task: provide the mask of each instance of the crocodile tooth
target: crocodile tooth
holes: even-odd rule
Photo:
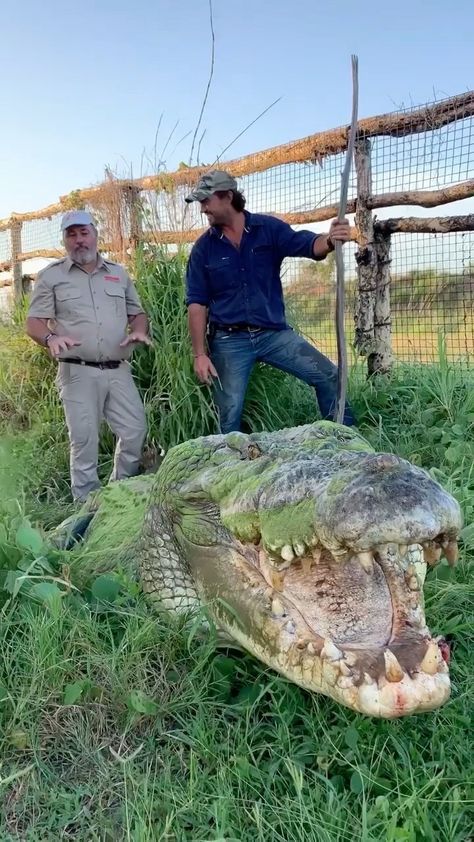
[[[398,682],[402,680],[404,673],[402,668],[393,652],[388,649],[384,650],[385,672],[386,677],[389,682]]]
[[[298,541],[294,542],[293,547],[295,555],[300,557],[304,555],[305,553],[305,547],[304,543]]]
[[[282,603],[278,597],[273,597],[271,605],[271,609],[273,617],[281,617],[285,616],[285,611],[284,607]]]
[[[353,652],[349,651],[348,650],[345,654],[345,660],[349,666],[354,666],[357,664],[358,658],[357,654]]]
[[[407,567],[405,573],[408,578],[412,577],[412,576],[416,575],[416,569],[413,563],[411,562],[410,562]]]
[[[277,591],[282,592],[283,590],[284,581],[286,574],[286,570],[280,571],[273,569],[270,569],[270,574],[271,584],[273,588]]]
[[[281,550],[281,556],[283,560],[289,562],[293,561],[294,557],[293,548],[289,545],[284,545]]]
[[[352,671],[345,661],[340,659],[339,664],[339,669],[342,675],[347,676],[352,676]]]
[[[308,556],[304,556],[301,561],[302,570],[304,574],[306,574],[310,573],[313,563],[313,559]]]
[[[431,566],[435,566],[439,562],[442,552],[441,547],[437,546],[434,542],[427,542],[423,544],[423,553],[424,559],[427,564]]]
[[[291,620],[289,620],[284,627],[286,632],[290,634],[294,634],[296,629],[295,623]]]
[[[438,644],[432,639],[429,644],[423,659],[420,665],[420,670],[430,675],[434,675],[437,673],[440,662],[440,654]]]
[[[369,685],[374,685],[375,683],[375,681],[370,674],[369,674],[365,672],[364,675],[364,684]]]
[[[258,551],[258,557],[259,565],[262,567],[266,565],[267,563],[267,555],[265,551],[261,547]]]
[[[317,651],[313,643],[310,641],[307,646],[307,650],[308,654],[312,655],[316,655],[317,653]]]
[[[456,564],[458,557],[458,545],[456,541],[449,541],[444,549],[444,554],[450,566],[454,566]]]
[[[371,712],[376,715],[380,715],[380,692],[377,686],[375,686],[373,681],[369,683],[364,683],[359,686],[359,691],[358,693],[360,709]]]
[[[377,547],[378,554],[379,553],[383,558],[386,557],[389,553],[389,549],[390,545],[388,544],[382,544]]]
[[[350,678],[345,676],[341,676],[337,681],[337,686],[341,689],[348,689],[352,687],[353,687],[353,680]]]
[[[411,591],[418,591],[419,589],[419,583],[417,578],[415,574],[409,578],[409,579],[407,583],[408,587]]]
[[[373,564],[374,564],[372,552],[369,551],[365,552],[361,552],[356,555],[361,565],[367,574],[373,573]]]
[[[401,544],[399,547],[399,553],[403,558],[407,553],[408,549],[408,545],[404,544]]]
[[[335,661],[340,660],[343,656],[342,652],[338,648],[331,639],[327,638],[326,637],[323,648],[321,652],[321,657],[327,660],[331,661]]]
[[[261,572],[266,582],[270,585],[273,590],[282,591],[283,589],[284,578],[286,574],[286,571],[277,569],[269,563],[267,556],[264,550],[260,550],[258,554],[258,559]]]
[[[338,676],[335,666],[326,660],[323,662],[322,673],[323,680],[331,687],[335,686]]]
[[[320,562],[321,556],[322,551],[320,547],[317,547],[312,550],[312,556],[314,563],[318,564]]]

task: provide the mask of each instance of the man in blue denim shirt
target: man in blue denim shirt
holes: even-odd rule
[[[289,327],[286,321],[280,269],[284,257],[305,257],[321,261],[334,249],[334,241],[347,242],[350,238],[349,222],[332,221],[328,234],[319,235],[307,230],[294,231],[286,222],[270,215],[254,214],[245,210],[245,200],[234,178],[224,171],[213,170],[204,175],[185,202],[199,201],[211,227],[195,242],[189,257],[186,279],[189,328],[194,356],[194,369],[199,381],[212,385],[222,433],[239,430],[247,386],[254,363],[261,361],[293,375],[314,387],[322,418],[333,420],[337,390],[337,369],[331,361]],[[347,404],[343,423],[353,425],[355,421]]]

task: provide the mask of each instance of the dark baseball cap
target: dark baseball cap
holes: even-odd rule
[[[208,198],[217,191],[238,190],[237,182],[230,174],[224,171],[214,170],[206,173],[200,178],[195,188],[185,199],[186,203],[191,203],[195,201],[202,201]]]

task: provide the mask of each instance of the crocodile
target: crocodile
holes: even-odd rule
[[[192,612],[204,605],[208,618],[233,642],[294,683],[368,716],[394,718],[435,709],[445,703],[451,694],[447,647],[431,634],[424,615],[423,586],[427,566],[439,563],[443,554],[451,566],[456,562],[462,519],[459,504],[428,472],[391,453],[377,453],[356,429],[323,420],[311,424],[270,432],[205,436],[179,444],[168,450],[157,472],[109,484],[82,513],[87,525],[82,542],[74,551],[84,574],[84,558],[91,558],[95,573],[131,564],[146,596],[169,612]]]

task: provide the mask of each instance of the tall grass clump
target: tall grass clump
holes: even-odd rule
[[[144,251],[139,249],[135,260],[134,273],[141,301],[150,319],[154,343],[152,349],[143,347],[135,350],[133,370],[146,404],[150,442],[166,450],[173,445],[188,439],[217,432],[217,420],[210,387],[199,383],[194,375],[192,352],[188,333],[185,297],[185,272],[187,256],[184,250],[170,256],[162,249],[158,247]],[[263,365],[257,365],[250,382],[243,417],[243,426],[248,431],[278,428],[316,419],[318,414],[313,391],[294,378]]]
[[[70,503],[68,459],[68,445],[63,413],[55,383],[56,366],[44,350],[37,346],[26,336],[24,328],[26,305],[25,299],[14,309],[12,320],[0,322],[0,487],[8,485],[12,493],[15,489],[27,496],[30,509],[40,517],[53,521],[57,516],[58,507]]]

